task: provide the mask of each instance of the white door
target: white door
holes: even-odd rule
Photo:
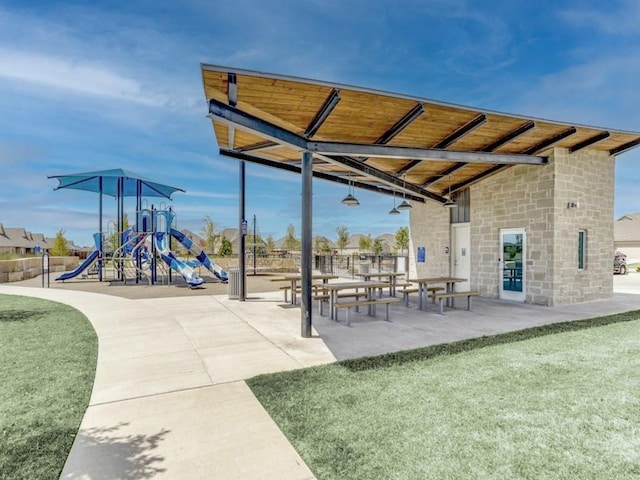
[[[526,264],[526,231],[522,228],[516,229],[504,229],[500,230],[499,273],[499,282],[500,298],[517,301],[525,302],[526,292],[526,286],[525,282],[526,274],[525,270]]]
[[[454,277],[470,279],[470,274],[471,270],[470,263],[470,223],[460,223],[458,224],[452,224],[452,238],[453,242],[451,259],[452,263],[452,276]],[[470,281],[455,284],[456,290],[463,291],[468,291],[470,287]]]

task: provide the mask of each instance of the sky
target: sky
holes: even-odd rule
[[[71,190],[54,190],[58,182],[46,176],[115,168],[128,169],[150,179],[187,190],[164,202],[177,212],[178,228],[200,232],[205,215],[213,219],[217,230],[238,226],[238,162],[219,155],[203,92],[200,63],[206,63],[349,84],[508,113],[621,130],[640,131],[640,3],[635,0],[563,0],[528,2],[505,0],[236,0],[230,3],[217,0],[110,0],[74,1],[0,0],[0,223],[52,236],[63,228],[66,238],[80,245],[92,245],[92,234],[98,230],[98,194]],[[356,190],[361,207],[341,206],[347,187],[314,179],[314,233],[335,240],[337,226],[346,225],[350,233],[380,235],[408,225],[408,212],[393,217],[387,214],[394,202],[388,196]],[[260,235],[281,238],[290,223],[300,232],[300,176],[247,163],[246,215],[250,225],[255,214]],[[618,157],[616,164],[615,217],[640,211],[640,147]],[[105,231],[116,216],[115,199],[104,199]],[[125,207],[133,218],[135,201],[128,198]],[[145,204],[161,206],[157,198]]]

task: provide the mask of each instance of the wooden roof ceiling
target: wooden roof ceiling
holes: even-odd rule
[[[221,154],[291,171],[300,171],[301,152],[305,150],[314,152],[314,176],[384,193],[403,192],[412,200],[423,201],[428,198],[443,202],[448,192],[455,192],[514,164],[545,164],[544,153],[551,147],[564,147],[573,152],[583,149],[603,150],[614,156],[640,144],[640,133],[590,127],[493,112],[350,86],[211,65],[202,65],[203,84],[215,133]]]

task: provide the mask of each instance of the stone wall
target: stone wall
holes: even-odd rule
[[[41,257],[28,258],[11,260],[0,260],[0,283],[14,282],[33,278],[41,274],[42,261]],[[79,263],[78,257],[61,257],[51,256],[49,259],[49,268],[51,273],[59,273],[73,270]]]
[[[516,165],[473,185],[470,190],[471,211],[471,289],[477,289],[483,297],[499,297],[500,257],[500,230],[508,228],[524,228],[526,232],[526,256],[525,260],[526,302],[545,305],[560,305],[612,297],[613,286],[612,268],[613,242],[614,158],[605,153],[587,150],[569,154],[567,149],[553,149],[550,153],[549,164],[541,166]],[[426,275],[449,275],[449,255],[443,255],[444,247],[450,244],[449,212],[434,202],[428,202],[424,205],[415,205],[411,213],[411,274]],[[578,270],[578,230],[587,231],[587,261],[585,270]],[[427,246],[427,263],[415,264],[416,246]]]
[[[450,272],[450,254],[445,253],[445,248],[450,246],[451,242],[450,219],[449,209],[442,207],[438,202],[428,201],[424,204],[413,203],[414,207],[410,211],[409,277],[449,276]],[[416,263],[417,247],[425,247],[426,254],[425,263]]]
[[[558,305],[607,298],[613,295],[613,279],[612,268],[614,248],[613,228],[614,206],[614,181],[615,159],[604,152],[584,151],[570,155],[566,149],[556,149],[554,153],[554,161],[556,176],[556,189],[554,215],[555,219],[555,262],[554,305]],[[578,230],[585,230],[587,242],[586,249],[587,257],[585,270],[577,270]],[[576,207],[567,208],[571,202]]]

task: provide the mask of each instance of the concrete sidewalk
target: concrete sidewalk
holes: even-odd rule
[[[94,293],[6,286],[1,285],[0,293],[32,296],[66,303],[83,312],[91,320],[99,339],[98,365],[91,400],[61,477],[65,479],[134,479],[157,478],[186,479],[314,479],[313,475],[243,381],[258,374],[287,370],[336,361],[319,337],[303,340],[300,336],[300,309],[278,305],[281,292],[274,292],[267,301],[253,300],[242,305],[223,296],[132,300]]]
[[[0,293],[33,296],[67,303],[83,312],[91,321],[99,337],[99,356],[92,397],[61,479],[136,479],[153,478],[190,479],[310,479],[315,478],[242,380],[259,374],[300,368],[344,359],[395,351],[525,328],[532,326],[640,309],[640,274],[614,278],[618,293],[610,300],[553,308],[487,299],[474,300],[473,311],[451,310],[440,316],[432,304],[427,312],[398,305],[392,308],[392,323],[354,313],[352,329],[314,314],[314,325],[323,338],[300,339],[300,309],[283,303],[281,291],[253,295],[244,303],[228,299],[226,295],[140,299],[135,300],[94,293],[0,285]]]

